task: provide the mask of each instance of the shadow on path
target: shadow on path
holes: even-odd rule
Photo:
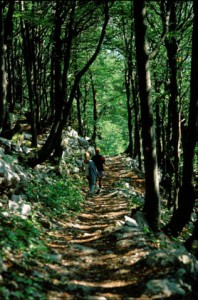
[[[139,270],[135,268],[135,263],[147,253],[144,242],[138,245],[137,240],[142,238],[139,231],[133,231],[125,232],[120,241],[116,237],[116,233],[122,228],[125,215],[130,215],[130,208],[127,200],[117,187],[122,182],[126,180],[130,185],[133,185],[135,191],[142,194],[144,191],[144,182],[137,175],[127,168],[125,160],[118,156],[108,160],[107,165],[106,176],[104,180],[104,187],[101,193],[91,198],[86,198],[82,212],[73,220],[61,220],[56,231],[49,232],[50,238],[49,246],[56,252],[59,259],[56,264],[49,264],[48,267],[54,279],[52,284],[48,289],[48,300],[69,299],[103,300],[108,299],[138,299],[138,295],[141,285],[137,283],[137,279],[140,275]]]

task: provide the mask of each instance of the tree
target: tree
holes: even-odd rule
[[[194,164],[195,148],[197,140],[198,134],[198,91],[197,87],[198,83],[197,77],[198,71],[198,42],[197,38],[198,34],[198,2],[195,0],[193,2],[194,19],[193,20],[192,45],[191,75],[190,88],[190,103],[189,112],[187,133],[185,143],[183,163],[183,170],[182,183],[181,187],[179,191],[178,206],[177,210],[174,213],[169,223],[165,226],[164,231],[174,236],[178,236],[181,232],[185,225],[189,222],[192,211],[194,206],[195,200],[194,177],[194,173],[193,168]]]
[[[178,45],[175,37],[173,32],[176,32],[176,12],[175,1],[168,1],[168,5],[170,5],[170,12],[169,33],[170,37],[168,36],[165,41],[167,52],[168,58],[168,62],[170,77],[169,91],[170,97],[168,108],[168,125],[167,127],[168,131],[167,136],[169,140],[167,150],[170,153],[167,157],[170,166],[170,160],[172,160],[172,164],[168,171],[169,171],[170,185],[170,191],[171,189],[171,184],[172,172],[175,176],[174,201],[174,207],[176,207],[178,202],[178,191],[180,183],[179,176],[179,160],[180,138],[180,123],[178,107],[178,94],[177,71],[177,57]],[[171,193],[169,202],[171,203]]]
[[[144,160],[145,172],[145,198],[144,211],[150,225],[155,231],[159,230],[160,222],[160,201],[159,192],[158,171],[156,151],[155,138],[153,120],[151,106],[151,87],[149,65],[149,58],[147,50],[146,33],[145,17],[145,13],[146,9],[144,0],[134,0],[135,35],[136,51],[137,63],[139,86],[139,90],[141,110],[142,135],[143,145]]]
[[[168,25],[168,32],[165,41],[165,45],[167,53],[167,59],[168,69],[166,83],[166,91],[168,100],[167,111],[167,122],[164,128],[166,128],[166,139],[163,148],[167,150],[164,151],[162,156],[164,159],[163,172],[165,175],[164,182],[169,193],[168,198],[168,204],[169,210],[172,206],[176,210],[178,203],[178,193],[181,182],[180,170],[181,138],[181,129],[182,101],[181,93],[182,89],[181,82],[181,73],[184,51],[185,47],[182,46],[184,36],[189,36],[186,29],[191,28],[191,6],[187,3],[182,3],[179,1],[175,1],[169,0],[161,5],[161,16],[164,25],[166,23],[165,16],[169,10],[170,12],[170,19]]]
[[[36,100],[36,93],[37,95],[36,88],[36,76],[35,71],[34,73],[36,63],[35,52],[35,45],[33,37],[34,33],[34,29],[31,25],[26,19],[24,22],[22,18],[21,20],[21,25],[23,41],[24,60],[26,72],[26,74],[28,89],[30,108],[29,116],[31,125],[32,141],[32,147],[37,147],[37,124],[38,112],[39,106],[37,101]],[[20,5],[22,13],[25,9],[25,5],[24,1],[21,1]]]
[[[93,77],[93,75],[91,71],[89,72],[90,76],[91,86],[92,91],[93,103],[93,133],[91,139],[94,146],[95,148],[96,146],[97,130],[97,121],[98,117],[97,104],[97,92],[95,88]]]
[[[0,133],[1,133],[5,119],[5,118],[7,106],[6,96],[7,92],[6,70],[5,69],[5,59],[6,47],[4,39],[4,22],[3,11],[4,3],[0,3]]]

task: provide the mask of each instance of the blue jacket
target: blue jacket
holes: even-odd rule
[[[96,180],[98,176],[98,171],[95,164],[91,159],[89,162],[89,175],[92,182],[96,182]]]

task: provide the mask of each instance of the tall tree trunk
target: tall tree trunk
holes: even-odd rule
[[[97,105],[97,99],[96,92],[93,79],[93,76],[90,70],[90,78],[92,91],[93,103],[93,132],[92,137],[91,139],[94,146],[94,147],[96,146],[97,130],[97,122],[98,118]]]
[[[13,112],[14,108],[14,100],[13,93],[14,85],[14,81],[13,58],[13,18],[14,8],[15,2],[13,1],[9,3],[9,5],[8,12],[5,21],[5,42],[7,49],[7,67],[8,79],[7,96],[7,100],[9,108],[9,112]]]
[[[129,144],[126,151],[130,156],[131,158],[133,155],[133,141],[132,134],[133,130],[132,119],[132,112],[131,101],[130,82],[131,84],[130,76],[131,70],[129,65],[126,66],[125,75],[125,84],[127,99],[127,110],[128,116],[127,114],[128,122],[128,128]]]
[[[1,42],[1,47],[3,47],[3,50],[4,60],[1,72],[5,69],[5,62],[6,60],[6,74],[5,75],[5,71],[3,76],[6,76],[4,80],[6,84],[5,89],[6,87],[5,93],[6,91],[5,107],[3,108],[2,109],[1,113],[4,114],[4,110],[5,108],[5,112],[3,125],[2,132],[2,136],[9,136],[10,134],[8,132],[12,132],[12,123],[10,119],[10,112],[13,112],[14,108],[13,89],[14,85],[13,84],[13,67],[12,52],[13,44],[12,46],[13,40],[13,18],[12,20],[14,9],[14,1],[10,2],[8,7],[7,13],[3,18],[2,14],[1,21],[3,26],[2,28],[3,38]],[[8,5],[5,1],[4,6]],[[3,99],[2,97],[2,101],[4,101]],[[11,138],[12,134],[11,134],[10,138]],[[7,76],[7,81],[6,79]]]
[[[78,127],[78,132],[81,137],[83,134],[82,116],[81,111],[81,102],[82,94],[80,89],[80,85],[78,85],[77,90],[76,96],[77,104],[77,111]]]
[[[168,160],[172,161],[174,180],[173,185],[174,189],[173,198],[174,199],[173,204],[175,209],[177,207],[178,199],[178,193],[180,184],[179,171],[179,154],[180,136],[179,125],[180,119],[179,121],[178,100],[178,95],[177,72],[177,48],[178,48],[176,39],[173,35],[171,38],[167,38],[165,41],[168,57],[168,61],[170,73],[170,84],[169,88],[170,92],[169,115],[169,123],[168,125],[170,129],[170,134],[166,137],[170,138],[169,145],[169,155]],[[176,9],[174,1],[169,0],[167,5],[170,5],[170,19],[169,32],[173,34],[176,30]]]
[[[150,78],[149,63],[147,49],[146,35],[145,14],[146,13],[145,2],[144,0],[134,0],[135,33],[136,51],[138,73],[141,108],[142,135],[143,143],[144,160],[145,170],[145,181],[146,187],[145,198],[144,211],[148,221],[151,227],[154,231],[158,231],[160,226],[160,201],[159,192],[158,171],[155,140],[153,120],[151,108],[151,85]]]
[[[3,4],[0,3],[0,135],[1,133],[4,122],[6,113],[6,103],[7,85],[6,79],[5,60],[5,46],[6,48],[4,41],[4,27],[3,8]]]
[[[24,58],[26,73],[27,82],[28,88],[29,97],[30,113],[29,111],[31,125],[32,141],[32,147],[37,147],[37,137],[36,118],[36,114],[35,116],[36,108],[36,104],[35,100],[34,87],[33,67],[34,63],[33,59],[32,44],[31,45],[32,38],[30,34],[30,27],[27,21],[23,21],[21,18],[21,26],[22,30]],[[24,1],[21,1],[20,6],[21,4],[21,11],[25,10],[24,4],[25,5]]]
[[[134,112],[135,118],[134,116],[135,123],[134,128],[135,126],[134,135],[134,149],[133,158],[136,158],[136,155],[138,158],[138,166],[141,171],[142,169],[142,162],[141,145],[141,141],[140,124],[139,126],[140,120],[140,113],[138,97],[137,89],[136,87],[137,85],[134,78],[134,74],[132,74],[132,79],[131,83],[132,87],[133,101]]]
[[[85,137],[87,134],[87,121],[86,123],[87,115],[87,109],[88,95],[88,91],[89,89],[87,81],[87,77],[85,74],[84,79],[84,87],[83,85],[84,93],[83,103],[82,107],[83,106],[82,110],[83,118],[83,135],[81,135]]]
[[[195,148],[198,135],[198,88],[197,90],[198,82],[198,39],[197,40],[198,32],[198,1],[194,0],[193,2],[194,18],[193,22],[192,45],[192,58],[191,67],[190,98],[190,102],[188,122],[187,135],[186,142],[184,150],[183,173],[182,179],[182,183],[181,187],[179,191],[178,208],[174,213],[170,221],[163,230],[169,233],[174,236],[178,236],[186,224],[189,222],[194,205],[195,201],[194,178],[194,173],[193,169],[194,165]]]
[[[162,175],[162,179],[161,183],[163,186],[163,182],[165,182],[167,174],[166,173],[166,106],[163,100],[162,107],[162,113],[161,117],[162,127],[162,134],[161,132],[162,138],[162,151],[161,156],[162,154],[161,163]]]
[[[161,123],[160,110],[160,106],[158,101],[156,104],[156,136],[157,144],[156,142],[157,150],[157,157],[159,169],[161,167],[162,155],[161,138]]]
[[[132,17],[132,3],[131,6],[131,13],[130,28],[129,33],[126,29],[126,21],[123,13],[121,20],[122,22],[122,29],[123,39],[125,50],[125,76],[124,81],[125,79],[125,84],[127,103],[127,109],[128,129],[128,135],[129,143],[127,149],[124,151],[127,153],[132,157],[133,157],[134,148],[133,141],[133,132],[132,111],[132,91],[131,93],[132,88],[131,83],[132,85],[132,73],[133,69],[132,64],[132,37],[133,33],[132,22],[133,24]]]

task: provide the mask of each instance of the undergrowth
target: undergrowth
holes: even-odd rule
[[[42,273],[38,272],[38,265],[46,265],[53,262],[56,257],[56,253],[52,253],[52,251],[48,249],[46,239],[46,229],[41,225],[44,219],[50,222],[54,218],[61,218],[61,214],[73,215],[81,210],[81,204],[84,199],[80,192],[81,183],[79,179],[74,179],[53,174],[42,176],[35,176],[31,178],[31,182],[25,188],[24,192],[29,203],[31,203],[32,211],[31,216],[25,217],[0,209],[0,299],[7,300],[15,299],[26,300],[31,300],[35,299],[42,300],[46,300],[46,292],[47,288],[50,283],[50,278],[45,277],[45,269]]]
[[[192,233],[193,229],[193,222],[189,222],[184,228],[180,235],[177,237],[170,237],[172,236],[167,237],[163,234],[160,238],[158,233],[156,234],[147,226],[146,226],[142,229],[144,234],[147,238],[148,239],[152,241],[156,248],[161,249],[167,249],[171,246],[173,248],[178,248],[182,247],[184,243],[189,237]],[[172,210],[168,209],[166,202],[166,201],[162,200],[161,203],[161,228],[167,224],[170,220],[172,215]],[[132,211],[141,210],[143,209],[143,202],[144,202],[143,198],[137,195],[133,196],[129,199],[129,203]],[[194,252],[192,248],[192,253],[196,255],[197,257],[197,249],[194,250]]]
[[[55,173],[49,177],[43,178],[35,178],[26,188],[26,194],[29,201],[34,203],[38,202],[50,210],[50,214],[53,216],[59,215],[66,212],[68,213],[77,212],[81,211],[81,204],[83,200],[83,196],[81,195],[80,188],[82,184],[81,179],[73,179],[69,177],[64,176],[58,177]]]

